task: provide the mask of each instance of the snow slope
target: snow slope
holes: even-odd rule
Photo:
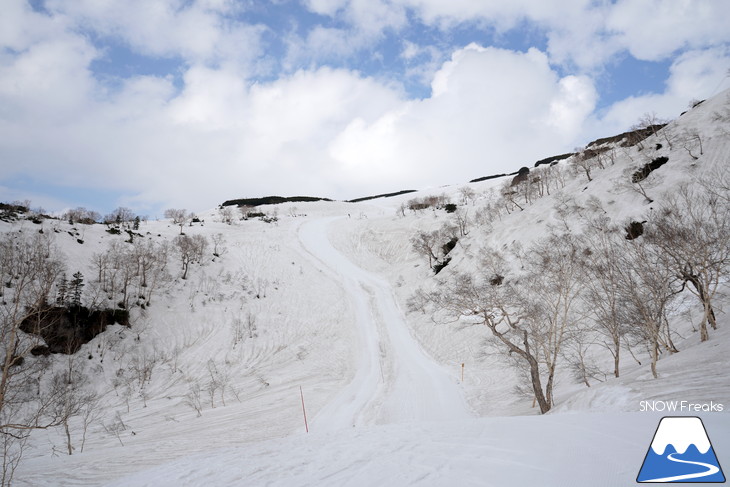
[[[691,412],[702,418],[721,465],[730,465],[730,380],[730,322],[724,313],[710,341],[702,344],[692,327],[700,315],[690,300],[673,320],[679,352],[659,360],[660,379],[652,379],[648,367],[625,358],[621,378],[594,382],[590,388],[575,383],[568,373],[559,374],[554,411],[539,417],[529,399],[515,393],[516,374],[499,351],[487,343],[485,329],[467,322],[436,323],[426,314],[405,312],[405,303],[417,287],[434,285],[433,273],[408,241],[416,230],[437,228],[451,217],[441,210],[397,216],[397,206],[415,196],[445,193],[458,201],[458,187],[449,187],[357,204],[322,202],[278,205],[278,224],[250,220],[226,226],[213,211],[199,214],[205,224],[185,228],[186,234],[225,235],[225,253],[192,269],[189,280],[176,279],[146,312],[135,310],[133,329],[112,328],[81,349],[76,360],[102,398],[99,420],[91,426],[83,453],[80,449],[80,423],[72,424],[76,453],[64,455],[65,439],[60,430],[34,432],[16,476],[17,486],[90,485],[140,486],[255,485],[379,485],[610,486],[632,485],[662,413],[640,412],[642,401],[722,402],[723,412]],[[460,240],[444,273],[471,269],[485,246],[508,248],[528,244],[558,220],[561,207],[575,213],[585,211],[590,197],[600,199],[613,221],[642,217],[650,209],[642,197],[613,183],[648,156],[632,148],[611,165],[595,173],[591,183],[573,174],[562,191],[483,226],[474,226],[469,236]],[[667,154],[671,161],[661,168],[651,192],[659,202],[663,191],[728,162],[730,124],[716,121],[715,113],[729,108],[726,92],[673,122],[675,130],[701,130],[704,137],[704,155],[696,162],[682,147],[653,149],[649,156]],[[69,270],[92,274],[88,259],[114,239],[99,226],[84,227],[84,245],[66,235],[68,223],[44,222],[45,230],[58,229],[56,242],[69,259]],[[145,238],[171,241],[180,229],[166,221],[148,221],[141,226]],[[469,184],[481,197],[463,207],[474,215],[504,179]],[[141,359],[154,362],[153,378],[145,385],[126,378]],[[234,344],[233,325],[252,316],[256,331]],[[227,390],[205,397],[213,369],[226,376]],[[187,404],[186,398],[195,384],[204,389],[201,416]],[[0,231],[37,232],[35,225],[0,222]],[[300,386],[310,421],[310,434],[304,432]],[[609,368],[610,357],[595,356],[597,363]],[[53,357],[55,367],[63,368],[65,357]]]
[[[326,434],[297,435],[283,440],[266,442],[239,448],[220,450],[207,455],[190,457],[121,479],[109,486],[192,486],[212,483],[216,485],[323,486],[419,485],[438,486],[519,486],[572,487],[633,485],[659,419],[659,415],[620,413],[597,415],[582,413],[541,417],[516,417],[482,418],[468,421],[392,425]],[[716,416],[704,420],[711,433],[716,451],[727,451],[730,446],[730,424]]]
[[[358,267],[332,246],[327,236],[328,224],[333,220],[324,219],[306,223],[300,231],[300,240],[311,255],[339,277],[347,294],[354,302],[356,313],[355,319],[360,340],[356,348],[359,352],[356,376],[339,395],[318,413],[314,426],[329,430],[337,430],[349,426],[410,421],[429,421],[470,417],[469,410],[453,377],[426,355],[411,336],[389,284],[384,280]]]

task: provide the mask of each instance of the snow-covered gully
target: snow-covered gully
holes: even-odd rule
[[[356,357],[356,373],[351,382],[319,412],[313,422],[313,428],[327,431],[362,425],[397,423],[412,421],[435,421],[461,419],[472,416],[457,383],[457,379],[428,357],[411,335],[389,284],[383,279],[357,266],[331,244],[327,235],[328,226],[337,218],[324,218],[305,223],[300,227],[299,238],[306,251],[320,263],[320,267],[340,281],[352,303],[355,324],[359,337],[358,349],[353,352]]]

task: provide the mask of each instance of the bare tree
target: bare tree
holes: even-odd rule
[[[169,208],[164,211],[164,217],[171,219],[173,224],[178,224],[182,221],[183,223],[187,218],[187,213],[186,209],[181,209]]]
[[[531,205],[539,196],[539,183],[534,174],[528,174],[526,179],[513,188],[518,192],[515,194],[523,198],[526,205]]]
[[[678,140],[678,135],[674,126],[669,124],[662,128],[659,132],[659,134],[667,145],[670,150],[674,148],[674,143]]]
[[[546,238],[538,241],[532,245],[522,258],[527,272],[526,278],[521,284],[525,308],[529,313],[531,320],[538,322],[535,340],[540,352],[540,359],[546,370],[545,396],[549,407],[554,404],[553,393],[555,375],[564,344],[572,336],[576,334],[580,322],[584,321],[585,315],[580,305],[583,292],[583,284],[580,279],[581,265],[585,256],[580,249],[580,242],[570,234],[560,234],[552,233]]]
[[[666,122],[658,117],[656,113],[652,112],[650,113],[646,113],[640,117],[636,124],[631,127],[628,139],[629,145],[636,145],[640,151],[644,149],[643,141],[649,136],[652,135],[656,136],[659,130],[665,126]]]
[[[245,337],[244,328],[244,322],[240,315],[234,317],[231,322],[231,329],[233,337],[233,347],[235,348],[237,344],[243,341]]]
[[[420,231],[410,239],[413,250],[419,255],[428,257],[429,267],[433,268],[433,263],[438,260],[437,250],[440,244],[439,239],[439,233],[436,231],[426,232],[428,231]]]
[[[246,327],[248,334],[248,338],[254,338],[258,336],[257,331],[256,318],[254,314],[249,311],[247,315]]]
[[[171,208],[164,211],[165,218],[170,218],[173,224],[180,226],[180,234],[183,235],[183,228],[188,221],[192,219],[192,214],[187,213],[187,209],[177,209]]]
[[[721,165],[716,167],[708,174],[697,181],[701,188],[708,196],[716,199],[721,205],[730,206],[730,168],[726,165]]]
[[[611,147],[606,150],[600,152],[597,156],[598,161],[600,161],[601,168],[605,168],[609,165],[613,166],[615,163],[617,155],[615,147]]]
[[[57,390],[44,388],[41,381],[49,362],[41,357],[33,357],[29,351],[41,341],[37,336],[24,333],[21,328],[25,322],[37,319],[36,328],[49,325],[40,319],[40,315],[50,304],[50,293],[54,284],[64,272],[63,257],[48,236],[39,234],[30,237],[20,234],[5,234],[0,239],[0,276],[2,283],[0,305],[0,366],[2,370],[0,381],[0,436],[2,440],[3,456],[2,484],[7,485],[12,479],[14,471],[21,459],[28,436],[32,430],[52,428],[66,423],[74,408],[60,409],[56,407],[61,400]]]
[[[662,119],[654,112],[647,112],[642,115],[639,119],[635,127],[642,129],[648,129],[652,135],[657,136],[658,131],[662,129],[668,122],[666,120]]]
[[[13,432],[2,430],[0,433],[0,450],[3,458],[2,467],[2,471],[0,477],[0,486],[8,486],[12,485],[16,468],[20,464],[29,436],[28,431],[17,432]]]
[[[87,224],[92,224],[102,219],[98,212],[91,211],[83,207],[77,207],[77,208],[69,210],[65,213],[64,212],[63,218],[68,221],[72,225],[76,223]]]
[[[591,357],[590,351],[594,344],[593,335],[593,329],[589,326],[579,326],[571,332],[570,337],[566,344],[564,355],[577,382],[581,382],[587,387],[591,387],[591,380],[605,381],[606,376],[598,365]]]
[[[553,184],[554,180],[555,165],[542,165],[532,169],[532,179],[539,197],[543,197],[546,195],[550,195],[550,185]]]
[[[104,217],[104,223],[109,224],[115,223],[120,225],[127,224],[135,219],[135,215],[133,211],[126,207],[118,207],[113,211],[109,214]]]
[[[459,193],[462,198],[462,204],[465,205],[469,203],[474,204],[477,197],[477,193],[469,186],[465,186],[460,188],[459,189]]]
[[[20,327],[23,321],[37,315],[48,305],[50,292],[65,270],[61,255],[44,235],[36,235],[31,238],[19,237],[6,233],[0,241],[0,276],[3,282],[2,299],[0,307],[0,344],[2,344],[2,377],[0,381],[0,414],[5,407],[9,390],[13,387],[15,371],[22,369],[18,364],[35,344],[22,340]],[[0,426],[5,425],[6,421],[0,420]]]
[[[187,236],[189,235],[178,235],[173,242],[181,261],[183,273],[182,278],[187,280],[187,275],[190,264],[201,261],[208,244],[207,239],[201,235]]]
[[[50,394],[54,399],[50,407],[52,417],[60,418],[61,425],[63,426],[66,438],[66,444],[68,455],[72,455],[74,450],[69,422],[72,417],[79,416],[86,414],[88,419],[94,414],[93,407],[96,401],[96,394],[85,390],[83,377],[73,364],[74,356],[68,356],[69,369],[61,373],[55,374],[51,381]],[[85,414],[83,408],[88,408]]]
[[[88,395],[81,401],[82,405],[79,413],[82,423],[82,435],[80,449],[80,453],[83,453],[89,426],[99,420],[101,416],[99,408],[99,397],[93,393]]]
[[[215,257],[219,257],[226,253],[227,249],[225,245],[225,236],[221,233],[217,233],[211,237],[213,244],[213,254]]]
[[[250,206],[245,205],[243,206],[239,206],[238,209],[242,220],[248,220],[251,213],[254,212],[255,208]]]
[[[159,361],[159,357],[157,352],[149,352],[143,349],[136,349],[133,354],[130,362],[129,369],[132,374],[132,378],[137,381],[137,386],[142,390],[151,380],[153,371],[154,371]]]
[[[584,291],[583,298],[593,320],[594,328],[598,335],[597,342],[612,355],[614,363],[614,376],[619,378],[622,343],[628,331],[624,310],[628,307],[623,301],[621,289],[624,284],[621,274],[627,271],[621,268],[620,261],[622,239],[618,228],[596,218],[591,222],[584,234],[586,258],[583,262],[583,279]]]
[[[92,284],[104,292],[109,300],[115,299],[120,292],[121,298],[117,303],[121,303],[124,308],[129,308],[132,298],[139,304],[145,307],[150,304],[152,296],[159,286],[167,280],[168,242],[163,242],[158,244],[151,240],[136,239],[132,247],[117,240],[110,242],[105,252],[101,253],[95,253],[92,258],[93,267],[96,279]]]
[[[657,364],[663,349],[671,353],[678,351],[672,341],[667,317],[671,303],[676,299],[677,291],[672,288],[672,270],[666,265],[662,256],[658,254],[655,247],[648,245],[644,237],[625,241],[617,257],[619,266],[623,271],[620,275],[622,282],[620,288],[620,297],[625,307],[625,320],[631,327],[631,331],[645,342],[651,357],[651,370],[654,377],[658,377]]]
[[[225,207],[220,207],[218,211],[222,222],[231,225],[235,221],[233,208],[229,206],[223,206]]]
[[[512,187],[511,181],[506,180],[500,187],[501,191],[502,199],[504,206],[508,214],[512,212],[516,206],[518,208],[522,211],[525,209],[517,203],[516,198],[519,192]]]
[[[468,210],[463,209],[459,208],[454,214],[454,220],[459,231],[459,236],[463,237],[469,234],[469,225]]]
[[[718,328],[713,304],[721,283],[727,280],[730,269],[730,208],[725,201],[709,192],[701,192],[684,183],[672,194],[667,195],[665,202],[658,210],[652,224],[647,226],[645,237],[654,246],[674,273],[674,277],[682,283],[682,288],[689,284],[688,288],[699,300],[703,308],[703,319],[699,326],[701,342],[709,339],[708,325],[713,329]]]
[[[170,253],[170,245],[165,241],[157,244],[153,244],[148,248],[144,250],[147,257],[152,257],[152,264],[149,268],[149,272],[143,273],[143,283],[147,283],[145,295],[147,307],[152,304],[152,296],[157,289],[162,288],[169,282],[170,278],[168,270],[168,257]]]
[[[698,130],[686,130],[681,133],[679,137],[683,147],[695,161],[700,158],[692,152],[699,151],[699,155],[703,155],[703,151],[702,138]]]
[[[458,275],[458,284],[455,280],[442,287],[442,293],[431,294],[431,301],[439,308],[457,319],[467,311],[474,317],[478,316],[491,332],[494,337],[503,345],[508,354],[515,354],[527,367],[532,391],[542,413],[549,411],[551,406],[543,386],[544,380],[539,358],[539,343],[534,340],[540,333],[524,304],[518,297],[512,282],[503,283],[501,274],[493,273],[488,280],[478,280],[470,275]]]
[[[640,172],[640,169],[636,167],[628,167],[623,170],[621,177],[614,182],[615,189],[620,192],[630,191],[642,195],[647,203],[655,201],[649,196],[649,191],[660,185],[663,181],[662,176],[655,171],[642,178],[636,177],[637,172]]]
[[[184,397],[184,402],[196,411],[198,417],[202,416],[201,388],[199,383],[196,381],[190,384],[188,393]]]
[[[222,406],[226,407],[225,398],[225,394],[230,381],[230,376],[226,370],[218,367],[213,359],[209,359],[207,363],[207,368],[210,376],[210,380],[207,388],[210,396],[211,407],[215,408],[214,401],[215,392],[219,392]]]
[[[529,380],[532,393],[543,414],[549,411],[554,403],[553,391],[555,374],[563,346],[575,321],[579,319],[577,308],[581,285],[577,278],[579,253],[572,237],[552,235],[548,240],[537,243],[525,256],[526,271],[507,277],[511,270],[504,257],[497,253],[487,250],[477,272],[478,277],[467,274],[455,274],[452,280],[440,283],[438,291],[422,294],[420,301],[426,299],[435,306],[438,312],[445,313],[448,319],[457,320],[467,314],[473,318],[478,317],[507,354],[517,358],[517,362],[523,367]]]
[[[574,165],[578,168],[583,171],[587,178],[588,182],[592,182],[591,171],[597,166],[597,161],[595,157],[589,152],[580,149],[575,150],[576,153],[571,159]]]

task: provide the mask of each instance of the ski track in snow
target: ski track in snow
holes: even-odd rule
[[[332,245],[327,236],[327,229],[332,222],[340,217],[320,219],[303,224],[299,231],[300,242],[307,252],[340,281],[353,304],[355,325],[360,337],[355,375],[351,382],[317,414],[311,428],[330,431],[369,424],[399,423],[413,421],[440,421],[469,418],[473,416],[457,383],[457,378],[450,375],[423,352],[408,330],[403,314],[397,304],[390,285],[384,280],[356,265]]]

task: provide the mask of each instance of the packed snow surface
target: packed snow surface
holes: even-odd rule
[[[354,302],[356,327],[359,333],[357,372],[353,380],[331,401],[315,417],[315,427],[335,431],[349,426],[410,421],[433,421],[466,418],[471,416],[454,377],[428,357],[411,335],[388,282],[354,264],[332,246],[327,237],[329,219],[313,221],[302,226],[299,235],[305,249],[341,282],[349,298]]]

